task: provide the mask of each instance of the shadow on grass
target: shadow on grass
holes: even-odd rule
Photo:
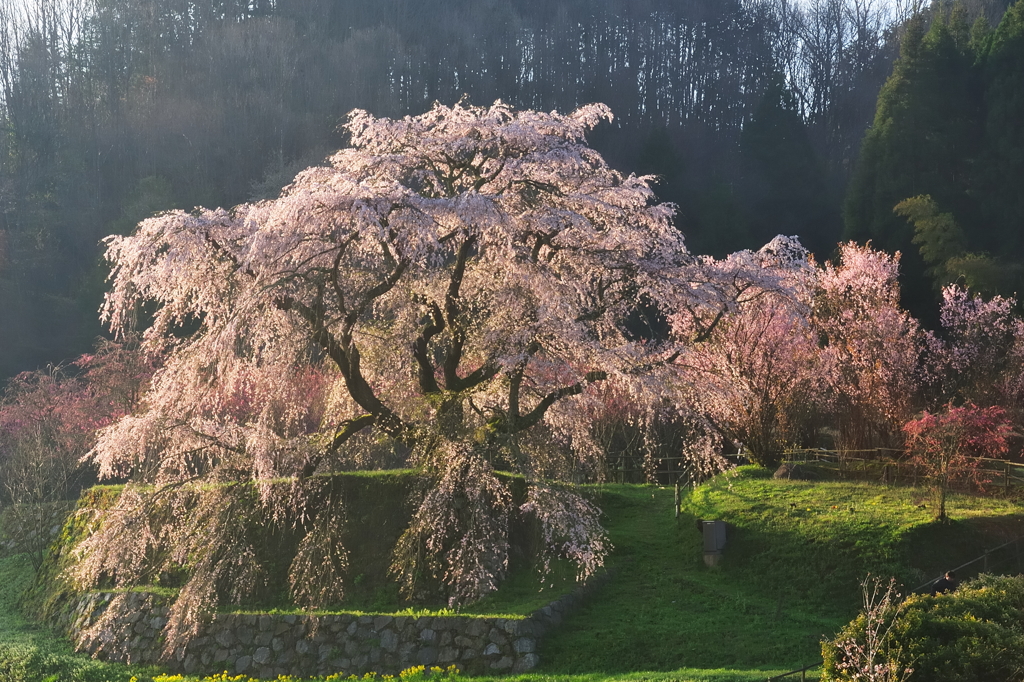
[[[936,522],[915,527],[907,531],[904,545],[907,564],[913,567],[906,580],[908,591],[940,576],[947,570],[956,569],[958,578],[962,580],[973,578],[983,573],[1017,574],[1024,571],[1024,513],[1017,512],[986,516],[974,516],[966,518],[956,518],[945,524]]]

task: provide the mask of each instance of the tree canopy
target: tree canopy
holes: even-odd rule
[[[509,517],[532,514],[541,528],[546,556],[571,559],[584,577],[600,567],[608,547],[594,507],[564,484],[596,475],[601,459],[589,427],[605,396],[591,386],[612,386],[648,414],[675,407],[665,398],[682,348],[707,339],[724,318],[769,292],[785,296],[808,268],[806,253],[793,239],[777,238],[759,252],[739,252],[723,260],[690,255],[671,221],[673,206],[656,202],[647,177],[623,176],[586,144],[585,133],[611,113],[602,105],[590,105],[567,115],[520,111],[498,102],[489,107],[436,105],[423,115],[390,120],[353,110],[345,126],[352,145],[299,175],[276,199],[219,210],[174,211],[143,221],[134,234],[106,240],[113,273],[103,315],[117,333],[144,319],[143,347],[167,356],[140,410],[101,431],[92,455],[103,477],[132,477],[125,500],[151,496],[139,483],[174,489],[195,479],[224,483],[254,481],[270,496],[270,481],[291,476],[297,492],[285,505],[301,506],[303,488],[317,473],[381,466],[395,448],[434,481],[397,548],[394,570],[412,597],[440,584],[454,605],[478,598],[496,587],[507,567]],[[173,525],[139,534],[137,514],[114,515],[86,542],[80,576],[86,583],[108,573],[126,584],[139,577],[130,557],[185,540],[194,553],[197,531],[177,536]],[[171,626],[188,630],[194,613],[239,551],[193,573]],[[311,572],[331,572],[345,562],[310,561],[316,542],[337,542],[330,532],[308,531],[309,549],[294,566],[293,594],[302,599]],[[673,337],[659,339],[630,328],[641,300],[655,314],[678,319]],[[499,469],[525,476],[528,492],[517,508]],[[696,470],[719,466],[715,447],[691,453]],[[324,510],[310,528],[329,529],[342,511]]]

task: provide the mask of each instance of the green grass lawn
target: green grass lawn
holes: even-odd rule
[[[745,468],[722,476],[686,494],[681,518],[673,517],[673,490],[645,486],[611,485],[590,488],[602,510],[615,549],[608,566],[612,575],[594,597],[541,643],[541,668],[534,674],[500,679],[512,682],[609,682],[616,680],[663,682],[752,682],[818,661],[821,637],[830,636],[855,614],[860,597],[859,584],[866,574],[893,575],[910,588],[1021,533],[1024,517],[1015,503],[999,499],[956,496],[951,500],[952,524],[934,524],[927,493],[919,489],[846,482],[775,481],[763,470]],[[70,653],[67,644],[23,619],[15,607],[17,596],[30,579],[31,568],[22,557],[0,558],[0,682],[127,682],[133,673],[143,682],[153,672],[104,664]],[[535,575],[519,575],[504,589],[471,612],[525,613],[567,587],[564,582],[539,594]],[[722,519],[728,523],[728,543],[720,567],[705,567],[696,519]]]
[[[613,575],[600,594],[542,644],[541,657],[545,670],[566,673],[622,673],[639,670],[668,671],[683,667],[707,669],[790,669],[813,663],[820,637],[848,620],[849,613],[837,614],[834,609],[822,615],[790,603],[788,577],[757,579],[735,563],[735,557],[748,543],[731,527],[725,560],[719,569],[708,569],[703,563],[701,538],[692,513],[685,513],[677,522],[673,517],[673,491],[617,486],[604,490],[599,502],[605,511],[616,554],[612,563]],[[721,514],[705,514],[706,518],[720,518]]]
[[[11,557],[0,557],[0,682],[129,682],[134,674],[145,676],[152,670],[130,669],[126,666],[103,663],[73,652],[68,642],[54,636],[46,627],[27,621],[18,608],[18,599],[32,579],[32,567],[26,555],[18,555]]]
[[[860,483],[776,481],[764,470],[744,468],[700,487],[686,497],[680,519],[673,518],[673,490],[638,486],[605,486],[598,495],[615,550],[612,578],[593,601],[571,617],[564,627],[544,640],[541,651],[543,669],[555,673],[621,673],[640,670],[667,671],[685,667],[701,669],[795,669],[818,661],[821,637],[830,636],[855,615],[860,598],[859,582],[869,573],[896,577],[910,588],[1019,534],[1023,518],[1014,504],[997,499],[956,496],[952,503],[953,523],[940,527],[933,522],[925,490]],[[698,519],[723,519],[729,524],[727,545],[721,565],[713,570],[703,565],[701,537],[694,522]]]

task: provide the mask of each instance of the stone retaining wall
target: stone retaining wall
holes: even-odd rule
[[[83,594],[58,625],[69,635],[78,650],[103,659],[134,664],[161,663],[175,672],[209,674],[225,671],[270,679],[286,673],[296,676],[326,675],[339,672],[359,675],[372,671],[390,675],[415,665],[456,666],[467,674],[524,672],[538,665],[538,641],[595,587],[591,584],[546,606],[524,619],[461,616],[429,617],[378,615],[269,615],[217,614],[188,645],[161,661],[168,610],[167,598],[144,592]]]

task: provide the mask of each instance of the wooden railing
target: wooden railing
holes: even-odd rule
[[[909,461],[910,457],[903,449],[879,448],[852,450],[833,450],[808,448],[787,450],[784,454],[784,462],[809,462],[831,465],[841,477],[873,480],[891,484],[915,485],[924,484],[924,475],[920,468]],[[677,483],[690,483],[692,478],[689,458],[681,456],[655,458],[646,463],[638,456],[621,456],[605,469],[605,480],[619,483],[639,483],[650,482],[671,486]],[[986,489],[990,492],[1009,492],[1015,488],[1024,487],[1024,464],[991,458],[977,458],[987,480]],[[728,459],[739,462],[746,461],[742,455],[727,455]]]
[[[776,682],[793,675],[799,674],[801,682],[806,682],[807,676],[806,678],[807,671],[822,666],[823,662],[819,660],[819,662],[806,666],[803,668],[791,671],[775,676],[768,678],[767,682]]]
[[[910,461],[909,455],[903,450],[877,448],[862,450],[793,449],[784,453],[787,462],[816,462],[834,465],[840,475],[856,478],[867,478],[887,483],[917,485],[924,482],[924,477],[919,467]],[[987,482],[984,487],[991,492],[1008,492],[1017,487],[1024,487],[1024,464],[991,458],[975,458]]]
[[[1007,574],[1020,574],[1024,565],[1021,550],[1024,545],[1024,537],[1020,537],[986,551],[981,555],[953,569],[960,579],[982,573]],[[802,682],[806,680],[807,671],[823,666],[823,661],[819,661],[806,667],[767,678],[767,682],[776,682],[795,675],[799,674]],[[929,589],[941,576],[936,576],[914,588],[910,593],[928,593]]]

